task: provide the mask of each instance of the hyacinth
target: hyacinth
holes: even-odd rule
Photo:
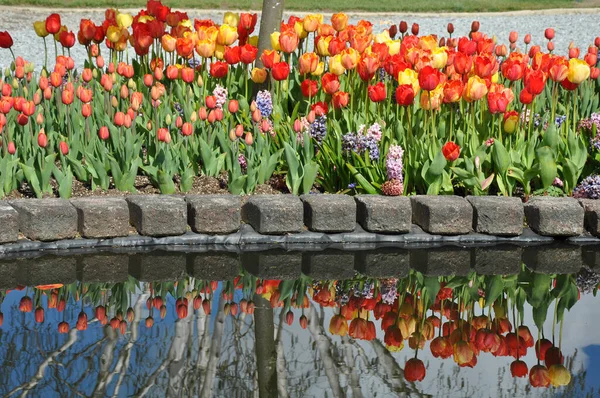
[[[174,108],[179,115],[183,117],[184,115],[184,111],[182,107],[178,102],[174,103]]]
[[[392,305],[395,301],[397,296],[397,279],[392,278],[390,279],[382,280],[380,285],[381,297],[383,303]]]
[[[223,108],[223,106],[226,102],[228,93],[227,89],[222,86],[217,84],[214,90],[213,91],[213,96],[214,96],[216,100],[216,104],[217,108]]]
[[[391,145],[389,149],[388,154],[386,160],[386,164],[387,176],[389,180],[398,180],[403,183],[403,148],[399,145]]]
[[[243,171],[245,171],[247,168],[247,162],[245,157],[244,154],[239,154],[238,157],[238,162],[240,165]]]
[[[197,59],[193,58],[190,58],[188,61],[188,65],[193,68],[195,68],[199,66],[201,66],[201,61]]]
[[[555,116],[555,124],[559,129],[566,120],[566,115]]]
[[[321,144],[325,137],[327,132],[326,125],[326,116],[323,115],[316,118],[314,122],[310,126],[309,132],[311,137],[320,144]]]
[[[585,178],[573,191],[573,197],[577,198],[600,199],[600,175],[592,175]]]
[[[398,196],[402,195],[403,191],[403,184],[400,180],[392,179],[394,180],[389,180],[383,183],[381,187],[381,188],[383,195],[390,196]]]
[[[367,130],[367,134],[365,134],[369,137],[373,137],[377,141],[381,141],[382,133],[380,124],[376,122]]]
[[[589,133],[592,133],[594,125],[596,127],[596,131],[600,133],[600,113],[592,113],[590,117],[591,118],[583,119],[581,120],[578,125],[578,130],[583,130]]]
[[[273,107],[271,95],[268,90],[263,90],[258,92],[256,99],[256,104],[261,113],[263,118],[269,118],[273,111]]]

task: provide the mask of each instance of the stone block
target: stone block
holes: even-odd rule
[[[242,265],[247,271],[256,276],[263,279],[286,280],[298,279],[301,275],[302,261],[302,253],[298,252],[290,252],[278,249],[260,252],[246,252],[241,254],[241,261]]]
[[[460,247],[444,246],[444,247],[416,249],[410,251],[410,263],[411,267],[427,276],[437,276],[466,275],[470,272],[471,264],[470,251]]]
[[[157,237],[182,235],[186,232],[187,226],[187,207],[184,199],[180,197],[161,195],[135,195],[127,197],[127,201],[129,206],[130,218],[131,223],[141,235]]]
[[[53,241],[72,238],[76,236],[77,232],[77,211],[68,200],[60,199],[21,199],[10,202],[11,206],[18,212],[18,217],[19,229],[24,236],[31,240],[46,241]]]
[[[19,220],[17,211],[11,206],[6,202],[0,202],[0,224],[2,227],[0,230],[0,244],[15,242],[17,241],[19,232]]]
[[[594,268],[596,272],[600,272],[600,247],[597,245],[586,245],[582,247],[584,264],[591,268]]]
[[[566,237],[579,235],[583,233],[584,219],[584,209],[575,198],[557,197],[535,197],[525,204],[525,214],[529,227],[535,232],[541,235],[546,236]]]
[[[23,259],[18,261],[19,266],[23,267],[27,276],[26,285],[31,286],[54,284],[69,284],[75,282],[77,278],[77,260],[75,256],[67,256],[45,255],[40,257]]]
[[[235,195],[187,195],[186,198],[188,210],[188,222],[194,232],[206,234],[227,234],[235,232],[240,228],[241,220],[241,201],[239,196]]]
[[[129,257],[127,254],[109,253],[100,253],[98,254],[91,254],[82,256],[79,261],[79,268],[78,277],[82,282],[103,283],[112,283],[123,282],[128,279],[129,261]]]
[[[513,245],[496,245],[487,247],[476,247],[471,250],[471,262],[476,272],[482,275],[510,275],[517,274],[521,271],[523,249],[519,246]]]
[[[319,280],[343,280],[353,278],[355,274],[355,253],[351,251],[333,250],[327,250],[320,252],[304,252],[303,257],[302,272],[314,279]]]
[[[129,264],[129,274],[139,280],[147,282],[174,281],[184,278],[187,262],[185,253],[154,251],[153,252],[136,255],[131,256]]]
[[[520,235],[523,229],[524,211],[522,202],[519,198],[513,197],[489,196],[471,196],[466,198],[473,207],[473,228],[476,232],[486,234],[498,236],[513,236]]]
[[[456,196],[437,196],[423,195],[425,196],[411,196],[413,221],[425,231],[431,234],[450,235],[468,234],[472,229],[473,217],[473,208],[466,199]]]
[[[583,255],[581,246],[564,244],[563,245],[543,246],[535,246],[524,248],[523,261],[529,268],[541,273],[569,274],[578,272],[583,266]]]
[[[362,274],[370,277],[381,278],[403,278],[408,276],[410,265],[410,255],[409,251],[405,249],[389,248],[381,248],[362,252],[357,253],[356,270]]]
[[[588,199],[579,199],[579,204],[583,207],[584,211],[584,225],[586,230],[596,237],[600,237],[600,200]]]
[[[25,269],[21,266],[17,260],[13,259],[4,259],[0,261],[0,290],[15,289],[18,285],[27,283],[27,277]]]
[[[407,233],[411,230],[412,216],[412,211],[410,198],[403,196],[394,196],[396,197],[377,195],[357,195],[355,198],[357,206],[357,220],[364,229],[370,232],[377,233]]]
[[[191,273],[194,278],[207,281],[232,281],[240,274],[241,266],[239,256],[235,253],[206,252],[208,253],[198,253],[191,257],[192,262]]]
[[[301,195],[304,206],[304,222],[310,231],[320,232],[333,233],[354,231],[356,224],[356,204],[353,197],[346,195],[323,194]]]
[[[297,196],[291,195],[254,195],[249,198],[242,208],[242,215],[243,221],[251,225],[259,234],[270,234],[279,235],[289,233],[301,232],[304,228],[303,220],[304,216],[303,204]]]
[[[71,200],[71,204],[75,207],[78,215],[78,231],[83,238],[105,238],[127,236],[129,233],[129,210],[127,202],[124,198],[95,197],[89,198],[80,198]]]

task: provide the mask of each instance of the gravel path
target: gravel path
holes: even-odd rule
[[[421,34],[445,35],[447,23],[452,22],[455,27],[455,37],[467,34],[474,19],[480,20],[481,31],[497,37],[499,42],[508,44],[508,33],[513,30],[518,32],[521,40],[527,32],[532,34],[533,42],[545,46],[544,29],[551,26],[556,30],[555,47],[557,53],[565,54],[571,41],[581,48],[583,55],[596,36],[600,36],[599,20],[600,16],[600,8],[594,9],[576,9],[468,14],[464,13],[432,14],[393,14],[371,13],[348,13],[352,24],[361,19],[366,19],[374,23],[374,31],[378,32],[394,23],[405,20],[410,24],[414,22],[419,23]],[[61,10],[53,9],[14,7],[1,6],[0,11],[0,28],[10,32],[15,42],[13,49],[15,53],[35,63],[38,70],[43,62],[43,41],[34,34],[33,21],[45,19],[51,12],[60,12],[63,23],[76,33],[81,18],[90,18],[96,23],[100,23],[105,17],[102,9],[65,9]],[[217,21],[222,21],[223,11],[213,10],[187,10],[190,18],[206,19],[211,18]],[[9,65],[11,58],[8,50],[0,50],[0,66],[3,70]],[[77,44],[72,50],[72,55],[76,61],[85,59],[84,49]],[[54,53],[53,44],[47,38],[50,58]],[[325,14],[327,20],[330,14]]]

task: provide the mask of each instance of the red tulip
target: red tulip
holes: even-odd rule
[[[252,63],[256,60],[258,52],[258,48],[253,46],[249,44],[246,44],[240,47],[240,61],[245,64],[247,65]]]
[[[509,101],[503,93],[495,92],[490,92],[487,97],[489,110],[493,114],[502,113],[506,112],[506,109],[509,103]]]
[[[385,328],[384,341],[389,350],[400,349],[403,345],[403,337],[402,333],[397,325],[393,324]]]
[[[30,297],[28,296],[24,296],[20,301],[19,306],[19,310],[22,312],[31,312],[33,308],[33,303]]]
[[[453,347],[447,337],[440,336],[432,340],[430,344],[430,349],[434,357],[438,358],[439,357],[443,359],[448,358],[453,355]]]
[[[526,34],[524,38],[524,42],[526,45],[530,44],[531,40],[531,34],[527,33],[529,34]]]
[[[344,108],[348,106],[349,100],[349,93],[340,91],[337,92],[332,95],[332,103],[334,108],[337,109]]]
[[[11,36],[7,31],[2,31],[4,32],[0,32],[0,48],[10,49],[13,45],[13,40]]]
[[[43,323],[44,321],[44,309],[40,307],[37,307],[35,311],[35,321],[38,323]]]
[[[530,93],[535,96],[543,92],[547,78],[545,73],[541,70],[533,70],[525,74],[525,80],[524,78],[525,87],[528,91]]]
[[[77,330],[81,331],[85,331],[87,328],[88,324],[88,320],[87,315],[86,313],[82,311],[79,315],[78,318],[76,325]]]
[[[305,79],[301,84],[301,91],[304,97],[315,97],[315,96],[318,92],[318,82],[310,79]]]
[[[13,141],[9,141],[7,146],[7,150],[10,155],[14,155],[16,153],[16,149],[15,145]]]
[[[356,339],[371,340],[375,338],[376,333],[374,323],[365,319],[361,318],[356,318],[351,321],[349,328],[349,334],[352,338]]]
[[[527,365],[524,361],[518,360],[516,360],[512,362],[510,366],[511,374],[514,377],[526,377],[528,374],[528,369]]]
[[[193,127],[191,123],[187,122],[185,124],[184,122],[181,128],[182,132],[182,134],[185,136],[191,136],[193,132]]]
[[[419,84],[422,89],[428,91],[433,91],[439,84],[441,75],[439,71],[428,65],[419,71],[418,76]]]
[[[399,30],[401,34],[403,34],[407,32],[408,28],[407,22],[405,21],[401,21],[399,24]]]
[[[519,97],[520,102],[525,105],[531,104],[535,96],[530,93],[527,89],[528,88],[523,88],[525,89],[521,90]],[[566,79],[563,81],[567,81]]]
[[[288,64],[285,62],[278,62],[273,65],[272,70],[272,75],[275,80],[280,81],[287,79],[288,76],[290,72],[290,68]]]
[[[413,23],[412,27],[411,28],[411,33],[416,36],[418,35],[419,31],[419,25],[417,23]]]
[[[413,88],[411,84],[406,84],[402,85],[399,85],[395,93],[395,98],[398,105],[404,106],[408,106],[412,105],[414,101],[415,95]]]
[[[318,102],[312,105],[311,104],[311,109],[317,117],[318,116],[322,116],[327,114],[328,112],[328,107],[327,103],[323,102]]]
[[[66,141],[61,141],[59,145],[59,148],[62,154],[65,156],[69,153],[69,147]]]
[[[376,102],[381,102],[385,100],[387,95],[386,88],[383,82],[378,82],[377,84],[372,86],[368,86],[368,95],[371,101]]]
[[[59,32],[62,25],[61,24],[61,19],[59,14],[53,13],[46,18],[45,25],[46,30],[48,33],[53,35]]]
[[[233,99],[229,101],[228,105],[228,109],[230,113],[237,113],[237,112],[239,109],[239,103],[237,100]]]
[[[62,46],[66,48],[70,48],[74,46],[75,44],[75,34],[71,31],[62,31],[59,36],[59,40]]]
[[[58,325],[58,332],[61,334],[67,334],[69,331],[69,324],[66,322],[60,322]]]
[[[223,78],[227,76],[228,70],[228,64],[225,62],[221,61],[217,61],[210,64],[210,75],[216,78]]]
[[[17,117],[17,123],[21,126],[26,126],[29,120],[28,116],[23,113],[20,113]]]
[[[564,360],[564,358],[562,354],[560,349],[554,346],[547,349],[545,355],[545,363],[548,368],[556,364],[563,364]]]
[[[442,152],[447,161],[453,162],[454,161],[459,157],[461,149],[457,144],[452,141],[448,141],[444,146],[443,145]]]
[[[39,146],[44,149],[47,145],[47,137],[46,135],[42,130],[38,135],[37,141]]]
[[[404,370],[404,376],[406,380],[410,382],[421,381],[425,378],[426,370],[423,361],[417,358],[412,358],[407,361]]]
[[[531,368],[529,375],[530,382],[533,387],[548,387],[550,383],[550,377],[549,372],[547,367],[542,365],[536,365]]]
[[[152,328],[152,327],[154,324],[154,319],[150,316],[148,316],[145,321],[145,324],[147,328]]]
[[[338,76],[332,73],[328,72],[323,75],[321,79],[321,82],[323,89],[326,93],[331,95],[338,91],[340,87],[340,84]]]

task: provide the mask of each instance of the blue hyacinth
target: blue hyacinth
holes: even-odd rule
[[[272,100],[270,92],[267,90],[263,90],[258,92],[256,99],[256,104],[261,113],[263,118],[268,118],[272,115],[273,107]]]

